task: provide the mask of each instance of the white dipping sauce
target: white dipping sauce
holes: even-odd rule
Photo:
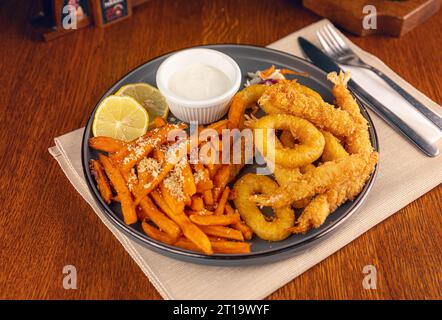
[[[190,100],[198,101],[210,99],[218,96],[228,91],[232,84],[230,80],[224,72],[214,67],[204,64],[196,63],[180,70],[171,76],[169,80],[169,89],[177,96]]]

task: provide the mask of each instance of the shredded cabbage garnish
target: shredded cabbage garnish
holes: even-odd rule
[[[287,69],[282,68],[277,70],[273,64],[271,67],[265,70],[261,71],[259,70],[255,72],[248,72],[247,75],[248,78],[245,83],[245,87],[255,84],[260,84],[271,85],[276,83],[280,80],[286,80],[285,74],[292,74],[301,76],[308,77],[308,74],[298,72]]]

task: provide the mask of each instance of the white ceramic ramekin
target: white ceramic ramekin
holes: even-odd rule
[[[229,56],[221,52],[214,50],[202,48],[195,48],[181,51],[174,54],[167,58],[159,67],[156,76],[156,80],[158,88],[165,98],[174,116],[185,122],[196,121],[200,124],[208,124],[216,121],[223,117],[228,111],[230,101],[240,87],[242,78],[240,69],[237,63]],[[172,75],[184,68],[195,63],[205,64],[223,71],[230,81],[231,85],[227,91],[220,95],[211,99],[194,101],[182,98],[174,94],[169,88],[169,80]]]

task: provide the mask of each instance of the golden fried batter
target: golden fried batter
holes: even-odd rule
[[[311,163],[316,160],[321,156],[325,143],[324,138],[319,130],[312,124],[306,120],[290,115],[275,114],[271,115],[267,115],[254,122],[255,138],[255,143],[257,147],[264,156],[269,159],[274,159],[276,165],[281,165],[290,168],[297,168]],[[286,147],[279,143],[278,144],[275,136],[275,143],[271,144],[268,140],[266,129],[277,130],[275,129],[290,130],[299,142],[292,148]]]
[[[295,81],[290,81],[286,80],[278,83],[269,87],[260,98],[258,102],[262,109],[269,114],[281,113],[294,115],[305,119],[311,122],[319,128],[330,132],[341,137],[351,135],[355,129],[355,123],[347,112],[325,102],[320,95],[311,89],[300,84]]]
[[[237,193],[237,197],[234,199],[234,203],[241,216],[249,227],[262,239],[270,241],[279,241],[287,238],[290,234],[289,228],[293,227],[295,219],[294,211],[288,206],[278,208],[274,208],[274,219],[268,219],[249,198],[252,195],[257,193],[272,194],[278,187],[277,183],[268,177],[249,173],[240,178],[234,185],[234,189]]]
[[[333,92],[340,110],[349,116],[353,126],[352,132],[343,134],[348,152],[352,155],[347,156],[342,152],[342,157],[325,163],[305,174],[300,178],[283,187],[279,188],[272,196],[254,196],[255,201],[261,205],[269,205],[277,207],[284,206],[309,196],[317,195],[305,209],[298,221],[298,227],[291,230],[295,232],[306,232],[308,228],[318,226],[318,221],[321,221],[341,204],[359,194],[373,170],[378,160],[378,154],[374,152],[369,136],[367,122],[360,112],[358,105],[346,87],[349,76],[345,74],[338,75],[330,73],[329,77],[335,84]],[[337,128],[328,128],[328,132],[335,133]],[[282,96],[292,98],[296,96],[289,93]],[[289,92],[297,91],[294,89],[287,89],[287,84],[285,90]],[[279,96],[280,101],[284,107],[284,99]],[[336,153],[329,158],[339,157]],[[268,89],[262,99],[268,94]],[[297,97],[303,97],[299,93]]]

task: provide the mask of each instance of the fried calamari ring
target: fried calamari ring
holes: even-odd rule
[[[355,124],[348,112],[336,108],[332,105],[325,102],[320,95],[311,89],[300,84],[295,81],[281,81],[269,87],[261,97],[258,102],[261,108],[268,114],[291,114],[305,119],[311,122],[319,128],[330,132],[339,137],[346,137],[352,134],[355,129]]]
[[[321,130],[325,140],[325,144],[321,158],[322,162],[332,161],[340,158],[348,156],[348,153],[342,145],[339,139],[327,131]],[[279,138],[282,144],[286,147],[293,148],[297,142],[293,136],[290,131],[286,130],[281,133],[280,138]],[[301,173],[305,173],[303,170],[301,170]]]
[[[360,112],[359,106],[347,88],[346,85],[350,78],[350,74],[341,72],[338,76],[335,72],[328,74],[328,79],[334,83],[333,94],[335,96],[337,105],[343,110],[347,111],[353,119],[356,125],[354,133],[346,138],[347,148],[350,153],[357,154],[362,157],[366,157],[367,161],[366,166],[360,175],[351,177],[351,179],[343,181],[338,181],[331,185],[328,190],[324,193],[317,195],[305,209],[297,221],[295,227],[291,228],[292,233],[304,233],[313,228],[319,227],[332,212],[343,203],[349,200],[353,200],[361,191],[372,172],[378,160],[378,154],[374,152],[370,141],[367,122]],[[333,158],[346,157],[339,143],[335,137],[331,138],[323,133],[326,140],[326,146],[324,149],[323,159],[328,157]],[[328,155],[326,154],[327,142],[329,146]]]
[[[288,168],[298,168],[311,163],[319,158],[322,154],[325,142],[324,138],[319,130],[311,123],[303,119],[294,116],[277,114],[267,115],[259,119],[254,123],[255,137],[255,143],[260,152],[268,159],[274,159],[275,165],[282,165]],[[268,140],[267,129],[272,129],[289,130],[299,143],[292,148],[284,147],[276,138],[274,146]],[[261,133],[256,131],[262,129]]]
[[[247,108],[257,103],[259,99],[263,94],[268,87],[269,86],[258,84],[254,84],[256,85],[251,85],[240,91],[233,97],[229,110],[228,114],[229,126],[230,129],[239,128],[243,128],[244,115]]]
[[[306,174],[300,179],[286,186],[280,188],[271,196],[267,196],[261,195],[252,197],[258,205],[268,205],[278,207],[287,205],[306,197],[324,193],[330,190],[331,188],[344,185],[344,181],[348,181],[348,188],[354,190],[347,196],[348,200],[352,194],[357,195],[360,191],[374,169],[379,157],[378,153],[373,151],[369,135],[367,122],[360,112],[359,106],[351,94],[345,86],[349,78],[348,74],[341,74],[338,76],[332,73],[328,77],[335,85],[333,89],[333,93],[340,111],[345,113],[351,120],[353,129],[351,132],[343,133],[341,136],[345,139],[346,151],[350,153],[350,156],[327,162],[319,166],[312,171]],[[291,98],[297,97],[296,88],[287,88],[286,84],[286,88],[276,93],[278,99],[273,98],[274,102],[280,102],[288,107]],[[329,121],[331,118],[326,117],[329,132],[336,135],[336,132],[341,131],[343,123]],[[268,90],[262,98],[270,92]],[[280,82],[274,86],[281,85]],[[283,92],[289,90],[291,93]],[[318,212],[323,209],[315,211]]]
[[[282,144],[286,147],[293,148],[296,144],[295,138],[293,136],[289,130],[283,130],[279,138]]]
[[[284,167],[280,165],[275,165],[274,170],[274,176],[279,185],[283,186],[293,182],[298,179],[304,174],[314,169],[316,167],[312,164],[308,164],[298,169],[293,169]],[[292,148],[296,145],[296,141],[292,134],[288,130],[284,130],[280,136],[280,140],[283,146],[287,147]],[[306,207],[310,202],[312,198],[309,197],[293,202],[292,207],[300,209]]]
[[[251,196],[257,193],[262,193],[270,195],[278,188],[278,184],[268,177],[249,173],[240,178],[234,185],[234,189],[237,193],[237,197],[234,199],[234,203],[242,218],[251,229],[262,239],[270,241],[279,241],[287,238],[290,234],[289,228],[293,227],[295,219],[294,213],[289,206],[274,209],[274,219],[269,221],[266,217],[250,199]]]

